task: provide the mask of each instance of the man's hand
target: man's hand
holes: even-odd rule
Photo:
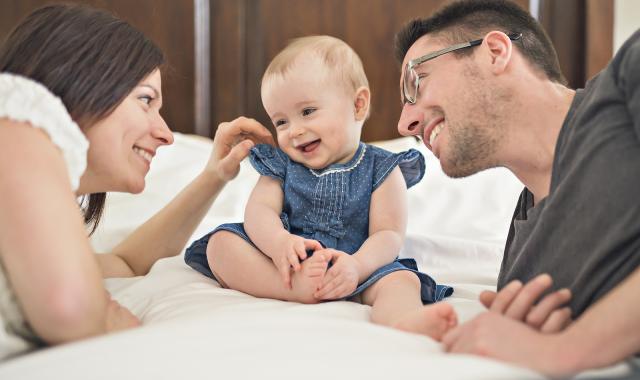
[[[291,276],[291,267],[295,272],[301,269],[300,261],[307,258],[306,250],[311,250],[315,251],[323,249],[322,245],[316,240],[306,239],[296,235],[287,233],[284,237],[277,252],[273,255],[271,257],[275,265],[282,277],[285,285],[288,289],[292,289]]]
[[[547,274],[543,274],[536,277],[523,286],[521,282],[516,280],[509,283],[499,292],[486,291],[480,294],[480,301],[489,311],[504,315],[510,318],[527,323],[531,327],[544,333],[552,333],[560,331],[567,327],[571,322],[571,310],[567,307],[563,307],[571,298],[571,292],[567,289],[562,289],[551,293],[540,299],[541,295],[552,285],[552,278]]]
[[[360,264],[355,257],[344,252],[332,249],[325,249],[320,252],[328,254],[331,258],[332,265],[325,275],[324,279],[319,289],[314,295],[315,298],[322,300],[328,300],[339,299],[347,296],[357,289],[359,277]]]
[[[451,353],[473,354],[509,362],[530,368],[549,376],[560,377],[569,375],[573,372],[571,360],[566,357],[572,355],[572,351],[566,343],[566,337],[561,334],[543,334],[520,322],[494,312],[484,312],[473,319],[451,330],[444,335],[442,342],[444,350]]]

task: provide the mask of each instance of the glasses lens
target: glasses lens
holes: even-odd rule
[[[403,89],[405,100],[405,102],[408,102],[412,104],[416,102],[417,89],[417,85],[418,81],[416,72],[407,65],[405,72],[404,78]]]

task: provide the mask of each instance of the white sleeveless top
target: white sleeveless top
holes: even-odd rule
[[[89,143],[77,124],[72,120],[62,101],[41,84],[23,77],[7,73],[0,73],[0,119],[5,118],[20,122],[26,122],[37,128],[44,130],[63,155],[67,167],[72,188],[74,192],[78,187],[81,176],[86,168]],[[25,319],[20,306],[11,288],[0,255],[0,361],[27,351],[37,346],[40,341],[35,335]]]

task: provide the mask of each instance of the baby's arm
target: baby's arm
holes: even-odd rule
[[[258,248],[266,255],[270,257],[282,275],[285,285],[291,288],[290,266],[297,271],[300,267],[300,261],[306,258],[306,248],[315,250],[323,248],[318,242],[290,234],[283,226],[279,216],[282,211],[284,194],[279,180],[266,176],[261,176],[252,193],[245,210],[245,219],[244,226],[247,234]]]
[[[392,262],[397,256],[403,244],[407,220],[407,208],[406,185],[400,170],[397,166],[381,185],[373,192],[369,212],[369,236],[357,252],[351,256],[344,252],[329,250],[333,264],[325,276],[321,287],[315,296],[320,299],[337,299],[348,295],[361,283],[367,279],[373,272],[383,266]]]
[[[407,189],[401,170],[397,166],[378,188],[373,192],[369,212],[369,237],[354,255],[360,264],[359,283],[367,279],[377,269],[392,262],[398,255],[404,240],[407,222]]]

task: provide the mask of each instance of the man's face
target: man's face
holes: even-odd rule
[[[443,172],[452,177],[464,177],[488,168],[497,166],[496,154],[503,136],[503,131],[500,120],[500,91],[488,79],[490,74],[483,72],[482,66],[477,64],[478,56],[484,45],[476,46],[472,55],[457,58],[453,53],[446,54],[425,62],[414,69],[420,79],[416,104],[404,103],[398,126],[399,134],[418,136],[440,161]],[[448,47],[446,43],[427,35],[417,40],[410,48],[404,58],[403,67],[411,60],[440,49]],[[404,77],[400,77],[400,91]]]

